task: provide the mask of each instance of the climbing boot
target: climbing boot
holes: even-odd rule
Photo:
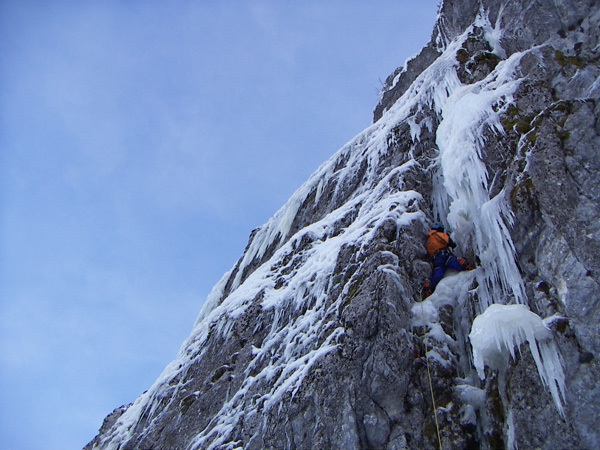
[[[422,294],[422,299],[424,299],[428,297],[432,294],[431,285],[430,279],[426,278],[423,283]]]
[[[459,264],[467,270],[474,270],[475,267],[470,264],[465,258],[461,257],[459,257],[458,260]]]

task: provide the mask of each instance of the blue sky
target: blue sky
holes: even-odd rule
[[[265,223],[322,162],[371,122],[382,80],[430,40],[438,0],[354,1],[61,1],[0,1],[0,448],[38,450],[81,448],[94,437],[104,417],[116,407],[131,402],[147,389],[175,356],[213,285],[241,256],[251,230]]]

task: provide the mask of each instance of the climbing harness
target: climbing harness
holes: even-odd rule
[[[427,354],[428,348],[425,334],[424,332],[423,339],[423,343],[425,347],[425,358],[418,357],[422,362],[424,358],[424,360],[427,370],[430,389],[431,397],[433,408],[433,412],[437,433],[439,449],[442,450],[442,444],[440,430],[437,415],[437,409],[435,401],[432,380]],[[424,298],[421,298],[421,305],[423,326],[425,330],[425,318],[423,302]]]

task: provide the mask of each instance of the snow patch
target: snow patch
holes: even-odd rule
[[[488,14],[481,10],[475,21],[474,25],[483,29],[485,38],[492,48],[492,53],[503,59],[506,58],[506,53],[501,44],[502,32],[500,25],[502,17],[502,10],[504,9],[504,5],[502,5],[498,14],[496,22],[494,25],[490,23]]]

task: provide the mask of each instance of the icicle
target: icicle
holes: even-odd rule
[[[525,305],[503,305],[493,304],[482,314],[475,319],[469,336],[473,350],[473,358],[475,367],[480,378],[485,379],[485,366],[502,370],[508,365],[508,354],[515,360],[515,352],[524,342],[528,343],[542,382],[549,389],[559,413],[564,417],[564,412],[562,403],[565,399],[565,380],[559,356],[553,340],[552,332],[545,326],[541,318],[534,313]]]

